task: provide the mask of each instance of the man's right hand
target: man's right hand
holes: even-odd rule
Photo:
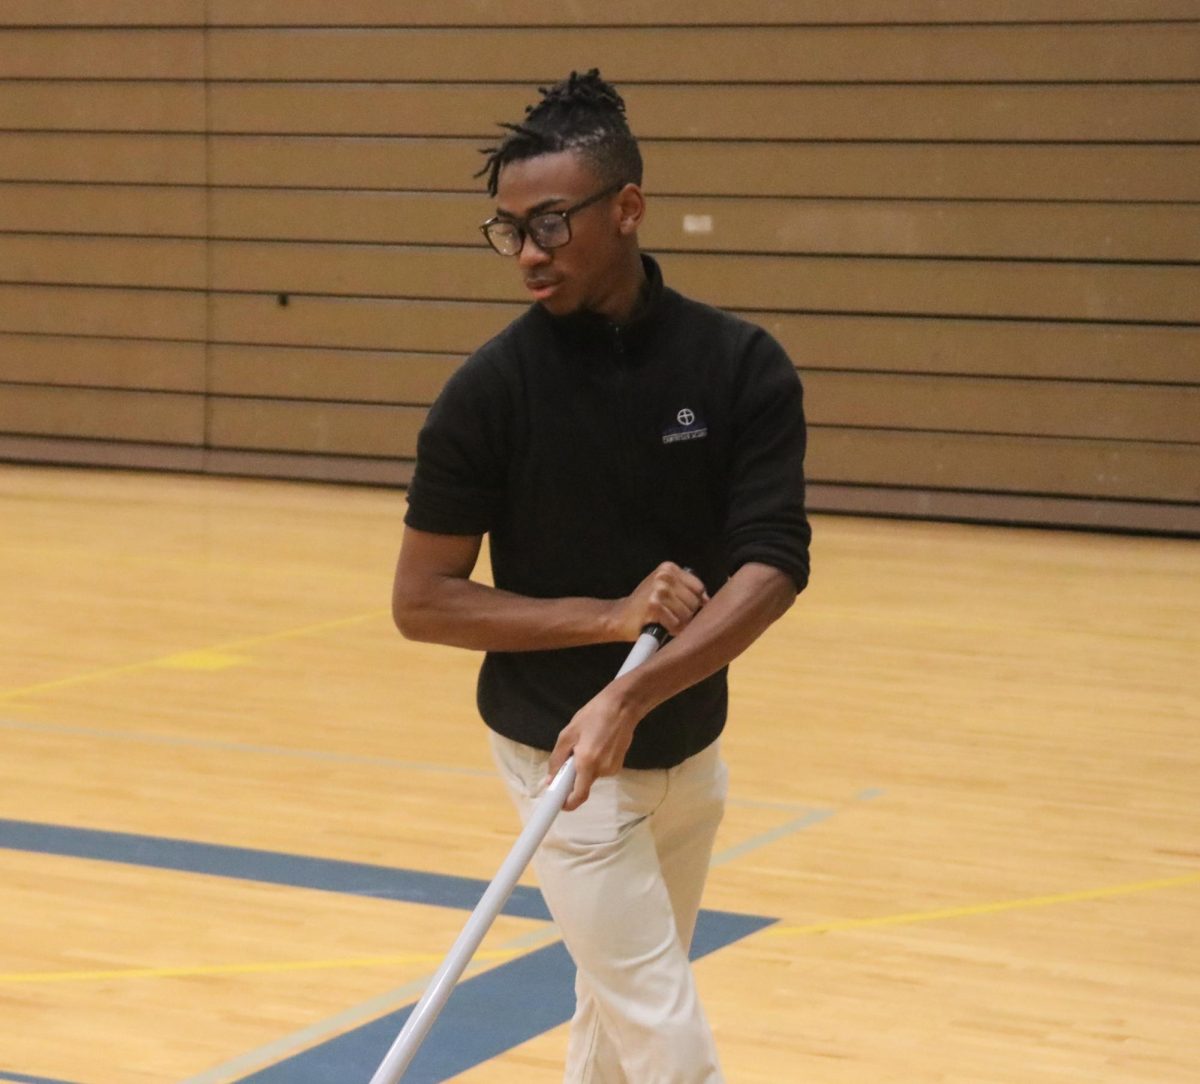
[[[664,562],[645,578],[628,597],[613,601],[610,617],[614,640],[633,642],[647,624],[661,624],[671,636],[677,636],[709,599],[704,583],[691,572],[671,562]]]

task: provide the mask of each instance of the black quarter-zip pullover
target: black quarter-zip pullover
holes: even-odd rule
[[[800,381],[783,348],[761,328],[666,289],[655,261],[643,256],[649,284],[639,314],[623,328],[594,313],[555,318],[536,304],[468,359],[449,380],[420,433],[406,523],[419,530],[451,534],[488,534],[495,585],[526,596],[619,598],[628,594],[664,559],[693,568],[713,594],[742,563],[761,562],[785,571],[802,590],[808,579],[810,531],[804,508],[805,428]],[[620,643],[551,651],[487,653],[477,686],[480,712],[489,726],[511,739],[548,751],[574,713],[611,680],[629,648]],[[728,678],[724,669],[654,709],[637,728],[625,764],[632,768],[670,768],[709,745],[725,726]]]

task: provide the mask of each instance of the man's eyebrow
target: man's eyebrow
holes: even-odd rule
[[[568,202],[566,197],[553,197],[542,201],[530,208],[524,216],[518,215],[499,207],[495,208],[497,216],[512,219],[527,218],[549,209],[555,204]]]

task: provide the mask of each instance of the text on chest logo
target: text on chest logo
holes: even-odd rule
[[[662,443],[668,444],[705,438],[708,432],[707,427],[703,421],[692,408],[686,406],[679,409],[675,416],[675,424],[667,426],[662,435]]]

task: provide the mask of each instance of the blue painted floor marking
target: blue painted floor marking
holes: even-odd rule
[[[574,965],[561,941],[528,954],[502,966],[458,984],[404,1078],[406,1084],[439,1084],[487,1061],[524,1042],[567,1022],[574,1013]],[[327,1084],[331,1081],[371,1079],[414,1007],[410,1005],[242,1079],[241,1084]],[[717,912],[701,912],[691,957],[695,960],[773,923],[775,919]]]
[[[6,819],[0,819],[0,849],[87,859],[473,911],[488,882],[470,878],[159,837]],[[425,1043],[406,1077],[406,1084],[438,1084],[570,1019],[574,1009],[574,966],[561,942],[541,948],[458,984],[429,1040]],[[330,1079],[370,1079],[413,1007],[409,1006],[346,1032],[244,1078],[254,1084],[327,1084]],[[691,958],[695,960],[778,921],[773,918],[701,910]],[[538,889],[519,885],[503,914],[549,921],[549,913]],[[70,1084],[61,1081],[0,1070],[0,1084]]]
[[[14,1072],[0,1069],[0,1084],[71,1084],[71,1082]]]
[[[80,858],[253,881],[472,911],[487,884],[477,879],[276,852],[131,834],[0,819],[0,848]],[[514,917],[547,920],[551,917],[538,889],[518,885],[501,913]]]

